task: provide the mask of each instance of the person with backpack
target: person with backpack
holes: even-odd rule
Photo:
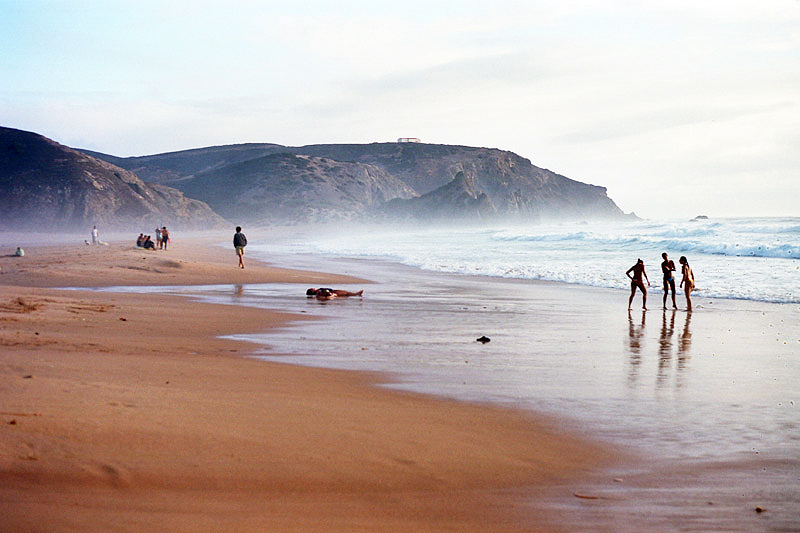
[[[233,244],[237,254],[239,263],[238,266],[243,269],[245,268],[244,266],[243,259],[245,246],[247,245],[247,240],[246,236],[242,232],[242,228],[239,226],[236,227],[236,232],[233,237]]]

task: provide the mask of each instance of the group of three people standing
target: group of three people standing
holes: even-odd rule
[[[631,279],[631,293],[629,299],[629,311],[637,288],[641,290],[643,297],[643,309],[647,310],[646,306],[647,292],[643,280],[647,280],[648,287],[650,283],[645,270],[644,263],[642,259],[638,259],[637,263],[626,271],[626,275]],[[673,274],[676,270],[674,262],[668,258],[668,254],[666,252],[661,254],[664,260],[661,264],[663,276],[663,286],[664,290],[663,303],[664,310],[666,308],[668,296],[671,290],[673,308],[677,309],[675,293],[675,280]],[[679,286],[684,288],[687,305],[687,311],[692,311],[691,292],[694,288],[694,278],[693,273],[685,256],[681,256],[679,262],[682,266],[682,279]]]

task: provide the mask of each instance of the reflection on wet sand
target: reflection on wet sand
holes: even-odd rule
[[[662,388],[667,382],[677,346],[677,352],[675,382],[675,387],[680,388],[683,383],[683,374],[686,369],[690,358],[691,338],[691,313],[687,313],[682,331],[677,335],[677,343],[673,342],[677,332],[675,326],[677,310],[663,310],[662,321],[659,333],[657,350],[658,354],[657,363],[656,384],[657,388]],[[629,371],[628,380],[630,386],[634,386],[638,380],[642,363],[643,349],[646,344],[646,313],[642,311],[641,320],[637,323],[629,311],[628,316],[628,335]]]
[[[675,310],[670,311],[668,319],[668,311],[664,310],[662,314],[662,324],[659,337],[659,351],[657,381],[657,386],[662,387],[666,381],[668,369],[671,365],[672,353],[672,339],[674,332],[675,314]]]
[[[679,336],[677,368],[678,374],[681,377],[687,365],[690,357],[691,337],[690,325],[692,314],[690,311],[686,316],[683,331]]]
[[[636,325],[629,309],[628,313],[629,335],[628,350],[630,354],[630,369],[628,379],[630,385],[634,385],[638,378],[639,368],[641,364],[641,357],[642,343],[645,327],[646,312],[642,311],[640,324]]]

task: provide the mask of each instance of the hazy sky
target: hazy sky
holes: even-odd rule
[[[603,1],[382,1],[250,2],[0,0],[0,125],[35,131],[64,144],[122,156],[151,154],[197,147],[244,142],[272,142],[287,145],[384,142],[411,135],[427,142],[509,149],[539,165],[580,181],[603,185],[621,208],[648,217],[800,215],[800,2],[796,0],[749,0],[645,2]]]

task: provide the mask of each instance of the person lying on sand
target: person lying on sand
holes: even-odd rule
[[[338,297],[345,297],[354,296],[363,297],[363,290],[356,292],[352,292],[340,289],[322,288],[309,288],[306,293],[307,297],[315,297],[321,300],[326,300]]]

